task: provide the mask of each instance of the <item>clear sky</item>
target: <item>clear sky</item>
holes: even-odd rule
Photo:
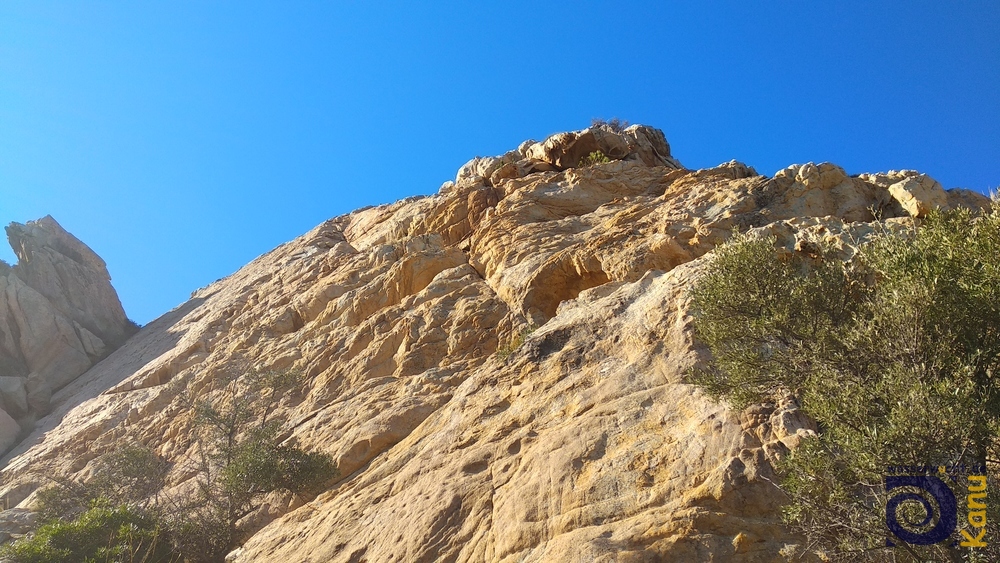
[[[501,154],[527,139],[588,126],[592,118],[619,118],[663,128],[677,158],[689,168],[707,167],[736,158],[768,174],[793,163],[832,161],[853,173],[915,167],[946,185],[988,191],[1000,183],[1000,2],[849,1],[573,2],[436,2],[432,7],[383,2],[118,1],[58,2],[6,0],[0,3],[0,222],[25,221],[49,214],[105,258],[128,315],[143,324],[185,301],[193,290],[229,274],[257,256],[330,218],[360,207],[433,192],[472,156]],[[12,263],[14,254],[2,244],[0,257]]]

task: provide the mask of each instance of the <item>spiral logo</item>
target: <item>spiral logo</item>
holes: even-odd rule
[[[887,527],[896,537],[907,543],[917,545],[929,545],[938,543],[948,538],[957,528],[957,502],[954,494],[945,482],[935,476],[910,476],[885,476],[885,487],[888,495],[885,517]]]

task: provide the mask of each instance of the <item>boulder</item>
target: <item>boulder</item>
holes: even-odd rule
[[[27,379],[19,377],[0,376],[0,407],[14,418],[20,418],[29,412],[28,396],[25,384]]]
[[[638,159],[648,166],[664,166],[679,169],[685,168],[671,155],[670,146],[661,130],[643,125],[632,125],[622,132],[630,148],[630,158]]]
[[[601,129],[590,128],[582,131],[561,133],[550,136],[544,142],[533,145],[527,151],[529,159],[545,162],[560,170],[575,167],[586,157],[592,153],[599,151],[609,158],[615,160],[624,159],[629,153],[629,146],[622,137]]]
[[[0,409],[0,452],[4,452],[16,443],[21,432],[21,428],[17,422],[4,410]]]
[[[954,188],[946,191],[947,196],[948,206],[952,208],[960,207],[992,209],[993,203],[990,198],[971,190],[959,188]]]
[[[940,183],[925,175],[905,179],[890,186],[889,192],[912,217],[924,217],[935,208],[948,209],[948,199]]]
[[[596,126],[580,131],[560,133],[551,136],[541,143],[534,143],[525,148],[525,155],[528,159],[547,163],[559,170],[576,167],[582,159],[594,152],[599,151],[611,160],[637,160],[648,166],[665,166],[673,168],[682,168],[679,162],[671,157],[669,145],[661,131],[649,127],[636,125],[621,131],[616,131],[604,126]]]
[[[949,209],[949,197],[939,182],[927,175],[911,170],[904,170],[873,174],[861,174],[859,178],[886,189],[893,199],[909,216],[917,218],[926,216],[934,208]],[[962,201],[961,195],[956,195],[956,205],[971,204],[976,205],[982,201]]]
[[[34,530],[38,522],[38,513],[22,508],[1,509],[6,505],[6,501],[4,505],[0,505],[0,543],[3,543],[11,539],[20,537]]]

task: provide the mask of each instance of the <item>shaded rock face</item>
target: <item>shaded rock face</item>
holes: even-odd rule
[[[97,455],[128,439],[147,444],[176,464],[168,487],[181,491],[190,477],[182,463],[195,454],[190,436],[192,414],[178,396],[184,391],[213,398],[216,377],[248,362],[262,369],[300,368],[310,380],[305,393],[287,397],[280,406],[291,422],[286,432],[303,447],[332,454],[341,469],[341,480],[309,503],[283,502],[254,515],[249,541],[231,557],[237,561],[774,561],[785,546],[800,541],[780,523],[781,494],[774,486],[772,463],[816,430],[792,400],[734,412],[681,381],[686,370],[708,360],[708,353],[693,337],[687,292],[714,248],[738,230],[774,237],[786,252],[807,252],[820,242],[851,254],[852,245],[878,230],[874,214],[891,224],[907,224],[911,215],[889,188],[907,179],[851,177],[834,164],[797,164],[769,178],[736,161],[707,170],[686,170],[672,158],[662,132],[638,125],[623,132],[586,130],[526,143],[505,155],[471,160],[437,195],[409,199],[336,217],[194,294],[192,300],[155,321],[108,358],[54,394],[56,411],[40,421],[36,431],[4,459],[2,496],[27,508],[46,474],[86,478]],[[577,167],[594,144],[613,162]],[[988,205],[987,199],[964,192],[946,204]],[[920,180],[921,189],[896,190],[919,200],[936,187]]]
[[[23,224],[13,223],[6,228],[8,239],[19,260],[13,268],[5,266],[0,271],[0,410],[0,450],[5,450],[12,445],[22,426],[30,425],[32,419],[48,412],[51,395],[91,367],[97,361],[124,341],[135,330],[128,322],[110,279],[105,263],[88,247],[63,229],[51,216]]]

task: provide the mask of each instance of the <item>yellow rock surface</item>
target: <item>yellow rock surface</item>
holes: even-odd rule
[[[528,144],[503,156],[472,161],[436,194],[341,215],[262,256],[236,273],[194,293],[191,300],[145,327],[138,336],[53,396],[54,409],[34,433],[3,460],[3,492],[11,504],[31,505],[33,490],[53,474],[85,478],[96,456],[128,438],[139,439],[176,463],[191,455],[190,422],[178,393],[212,394],[214,378],[247,362],[262,368],[298,368],[309,376],[307,393],[286,397],[280,408],[290,416],[289,434],[308,449],[331,453],[342,471],[339,482],[310,502],[277,501],[244,546],[232,554],[234,561],[773,561],[784,546],[800,541],[780,524],[781,494],[772,483],[772,462],[814,429],[792,402],[734,412],[680,381],[685,371],[708,357],[693,339],[686,292],[704,264],[703,256],[740,229],[775,235],[790,251],[806,251],[817,239],[846,240],[872,232],[873,210],[885,218],[908,215],[894,202],[887,183],[852,177],[832,164],[792,166],[770,179],[735,161],[708,170],[686,171],[671,157],[662,132],[635,126],[623,132],[587,130]],[[574,169],[581,149],[559,143],[595,143],[618,161]],[[530,325],[537,326],[511,354],[497,354]],[[189,476],[176,469],[170,485],[179,488]]]

